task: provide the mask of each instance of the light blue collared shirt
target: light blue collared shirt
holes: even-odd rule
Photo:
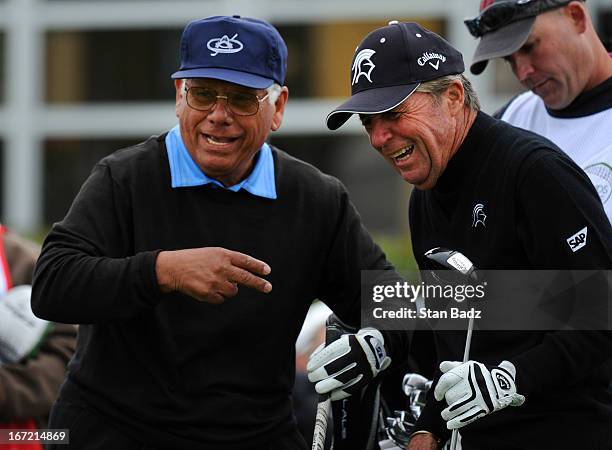
[[[254,195],[271,199],[277,199],[275,184],[274,165],[272,152],[268,144],[264,143],[259,152],[259,156],[254,168],[248,177],[237,184],[226,188],[222,183],[207,176],[196,164],[183,143],[178,124],[168,132],[165,141],[170,167],[172,186],[174,188],[197,186],[212,184],[234,192],[244,189]]]

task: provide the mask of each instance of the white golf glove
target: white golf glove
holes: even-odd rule
[[[345,334],[327,346],[321,345],[311,355],[307,365],[308,377],[311,382],[316,383],[315,388],[319,394],[331,393],[330,397],[332,401],[344,399],[357,392],[383,370],[387,368],[391,362],[391,358],[386,355],[383,336],[378,330],[371,328],[363,328],[355,334]]]
[[[442,411],[441,415],[450,430],[460,428],[484,416],[509,406],[519,406],[524,403],[525,397],[517,393],[515,384],[516,370],[513,364],[508,361],[504,361],[498,366],[488,367],[476,361],[460,362],[445,361],[440,364],[440,368],[443,373],[434,390],[434,396],[439,402],[444,398],[449,406]]]

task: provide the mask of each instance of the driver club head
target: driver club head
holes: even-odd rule
[[[478,282],[478,277],[476,269],[473,263],[464,255],[457,251],[442,247],[435,247],[426,252],[424,255],[427,259],[428,268],[439,281],[446,283],[459,284],[468,281],[474,283]]]

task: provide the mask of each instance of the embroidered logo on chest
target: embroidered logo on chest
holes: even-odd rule
[[[474,206],[472,214],[472,227],[477,228],[481,226],[486,229],[486,223],[487,216],[484,210],[484,204],[479,203]]]

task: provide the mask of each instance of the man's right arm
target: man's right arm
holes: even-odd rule
[[[32,296],[32,309],[37,316],[57,322],[85,324],[132,317],[140,312],[157,304],[162,296],[155,278],[155,263],[158,252],[154,250],[131,255],[132,237],[129,198],[113,180],[109,169],[106,165],[98,164],[82,187],[63,221],[54,225],[46,239],[35,269]]]
[[[32,295],[32,308],[37,316],[57,322],[86,324],[131,318],[155,306],[168,293],[181,293],[202,301],[218,303],[236,294],[239,284],[268,293],[272,288],[269,282],[256,275],[266,275],[271,269],[263,262],[243,254],[220,248],[207,248],[164,251],[154,249],[135,253],[134,235],[139,231],[133,229],[131,198],[112,177],[109,167],[99,163],[82,187],[64,220],[54,226],[46,239],[35,270]]]

